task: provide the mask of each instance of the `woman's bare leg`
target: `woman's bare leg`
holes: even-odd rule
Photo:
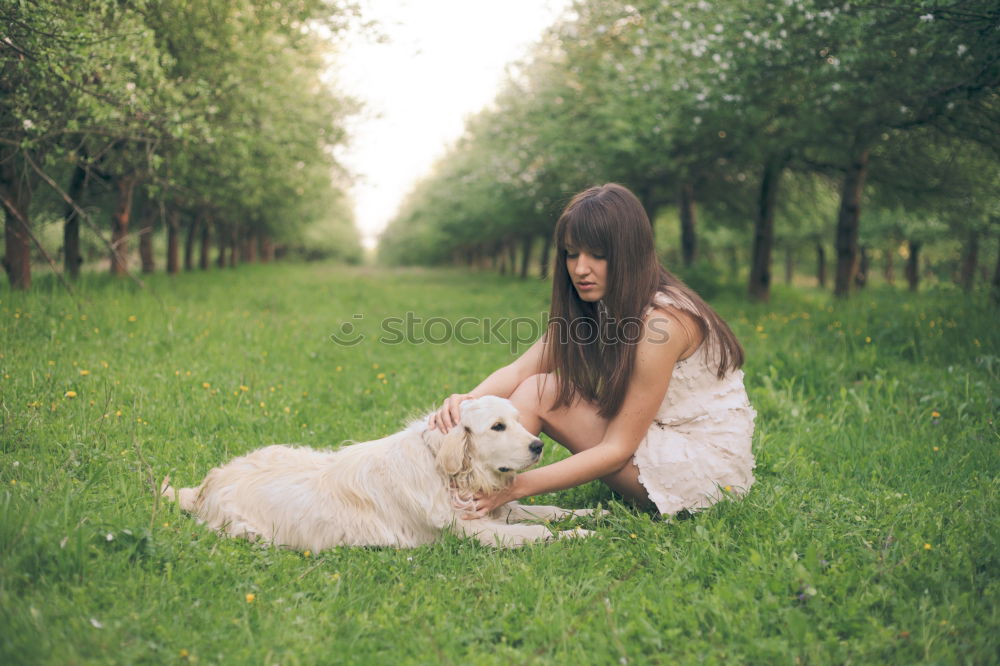
[[[592,447],[601,442],[607,428],[607,420],[600,416],[596,406],[581,399],[570,406],[557,409],[553,407],[557,394],[555,377],[547,374],[536,374],[519,385],[510,398],[519,411],[521,424],[534,434],[543,432],[574,454]],[[630,461],[617,471],[600,479],[620,494],[642,506],[651,505],[647,492],[638,479],[638,468]]]

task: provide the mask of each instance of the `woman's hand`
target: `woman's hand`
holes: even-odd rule
[[[455,425],[459,423],[461,417],[460,408],[461,402],[474,398],[473,394],[456,394],[451,395],[444,401],[443,406],[428,418],[428,429],[439,429],[443,432],[447,432]]]
[[[492,494],[477,494],[470,498],[457,496],[453,497],[453,506],[457,509],[465,511],[460,517],[464,520],[473,520],[483,518],[501,506],[520,497],[515,490],[516,481],[511,486]]]

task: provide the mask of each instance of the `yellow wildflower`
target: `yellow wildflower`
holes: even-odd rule
[[[376,378],[380,380],[385,379],[386,376],[385,373],[378,373],[376,377]]]
[[[924,549],[927,550],[931,550],[932,548],[931,544],[929,543],[925,543],[924,545]]]
[[[78,373],[82,376],[87,376],[91,373],[90,372],[89,370],[81,369]]]
[[[135,315],[131,315],[128,317],[128,321],[131,322],[135,322],[137,321],[137,317]]]
[[[248,386],[244,385],[240,385],[239,387],[240,391],[244,392],[248,392],[250,390]]]
[[[211,384],[208,382],[203,382],[202,385],[203,388],[207,389],[211,387]]]
[[[934,418],[938,418],[942,415],[937,411],[932,411],[931,415],[933,419]]]
[[[246,593],[245,598],[247,603],[252,603],[254,602],[256,598],[255,594],[251,593]]]
[[[76,398],[78,394],[74,391],[70,390],[65,393],[65,397],[68,398]]]

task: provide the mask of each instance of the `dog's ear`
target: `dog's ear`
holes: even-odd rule
[[[443,471],[450,475],[459,473],[464,465],[467,449],[469,444],[468,433],[463,425],[459,423],[454,426],[443,436],[436,458]]]

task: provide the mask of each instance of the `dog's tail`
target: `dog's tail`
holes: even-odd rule
[[[176,490],[169,485],[170,479],[169,475],[163,478],[160,489],[160,494],[169,501],[178,503],[181,509],[190,512],[194,510],[197,496],[197,488],[183,488]]]

